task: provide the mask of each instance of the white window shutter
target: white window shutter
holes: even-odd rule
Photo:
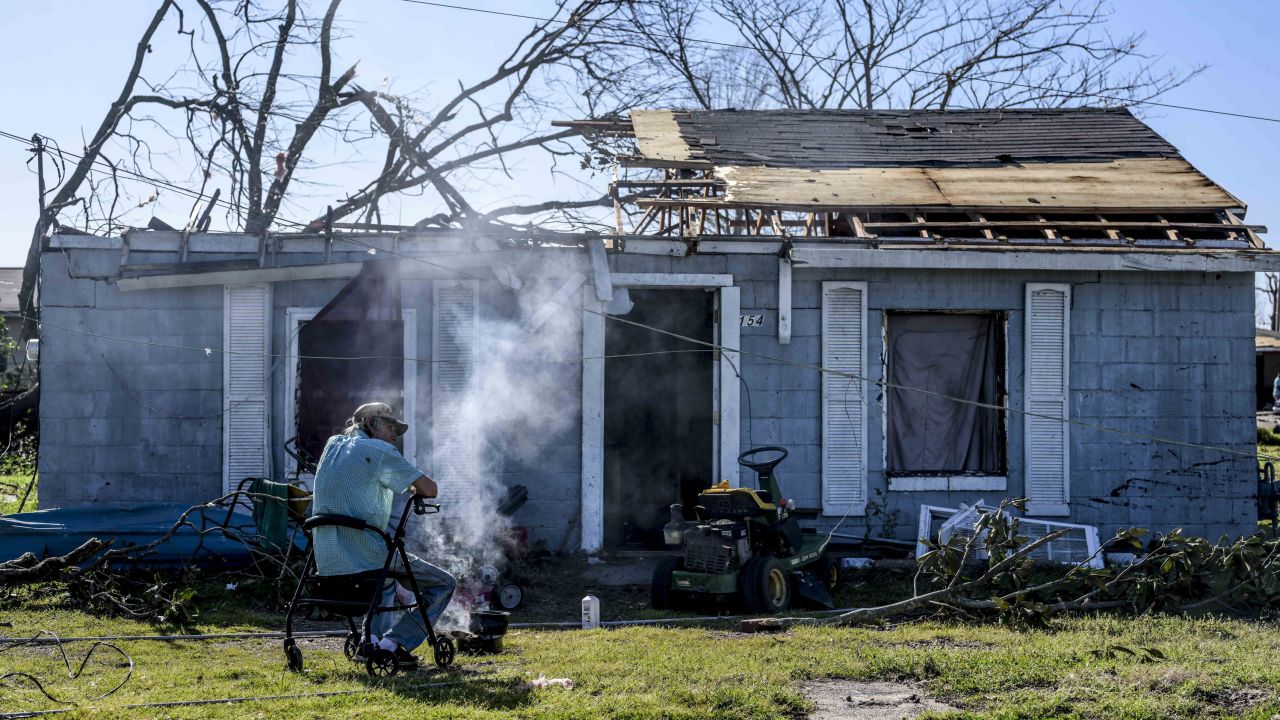
[[[434,479],[437,483],[445,514],[456,513],[474,501],[477,474],[480,470],[477,439],[462,419],[468,409],[460,406],[465,400],[474,367],[477,336],[478,282],[470,281],[435,282],[433,289],[432,396],[433,411],[431,420]]]
[[[1053,418],[1067,418],[1069,409],[1069,380],[1070,286],[1065,284],[1030,284],[1026,286],[1025,393],[1024,406],[1028,413],[1024,418],[1025,493],[1028,499],[1027,514],[1035,516],[1070,516],[1069,425]]]
[[[824,371],[822,378],[822,419],[823,423],[822,450],[822,514],[831,516],[864,515],[867,498],[867,468],[866,437],[867,395],[865,382]],[[866,282],[829,281],[823,283],[822,328],[823,364],[825,368],[861,378],[866,376]]]
[[[224,291],[224,351],[223,426],[224,430],[223,483],[224,493],[233,492],[245,477],[266,477],[270,475],[269,424],[268,399],[269,395],[271,291],[269,286],[225,286]]]

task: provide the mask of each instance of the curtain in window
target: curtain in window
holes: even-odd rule
[[[1004,473],[999,412],[921,392],[898,388],[917,388],[941,395],[992,404],[998,403],[1001,359],[1000,332],[997,315],[926,313],[895,313],[888,315],[888,382],[898,387],[888,389],[887,427],[888,471],[899,473],[972,473],[995,474]]]

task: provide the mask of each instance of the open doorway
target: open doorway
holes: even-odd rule
[[[714,425],[713,420],[715,358],[708,348],[627,323],[607,321],[605,329],[604,456],[604,546],[617,549],[664,548],[661,530],[669,517],[669,506],[678,501],[691,508],[699,491],[713,482]],[[701,289],[631,289],[632,308],[625,319],[707,342],[714,341],[714,294]]]

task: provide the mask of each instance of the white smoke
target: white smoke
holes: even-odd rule
[[[576,429],[579,416],[576,379],[580,361],[581,315],[576,293],[565,299],[553,297],[565,279],[527,281],[520,290],[506,290],[495,283],[481,284],[477,302],[473,365],[462,389],[442,404],[439,398],[432,398],[438,412],[447,412],[448,418],[434,418],[430,432],[432,456],[437,473],[452,467],[455,476],[440,475],[442,515],[428,517],[409,538],[410,551],[452,573],[459,584],[454,601],[439,625],[446,629],[467,626],[470,585],[483,564],[503,565],[503,539],[513,522],[497,511],[508,490],[501,473],[513,466],[520,469],[532,500],[537,498],[537,470],[545,448],[561,434]],[[440,308],[437,312],[451,312],[458,308]]]

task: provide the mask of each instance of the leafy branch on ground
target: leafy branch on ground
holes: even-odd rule
[[[199,566],[226,567],[222,562],[198,563],[202,559],[222,560],[203,544],[207,536],[223,536],[245,544],[250,559],[246,566],[222,571],[210,576],[222,580],[236,580],[235,584],[263,590],[267,601],[279,605],[285,602],[300,573],[304,557],[289,546],[282,550],[262,544],[253,531],[216,521],[228,509],[254,501],[283,502],[280,498],[263,494],[238,491],[186,509],[167,531],[146,545],[115,546],[116,538],[92,538],[67,554],[40,559],[33,552],[0,564],[0,588],[54,584],[65,591],[72,607],[104,614],[182,626],[195,621],[196,582],[203,577]],[[197,546],[179,572],[148,571],[142,563],[185,529],[197,536]]]
[[[1022,521],[1011,510],[1025,511],[1026,499],[1004,499],[996,510],[979,507],[972,534],[956,534],[944,542],[925,541],[930,550],[920,555],[911,597],[884,605],[854,609],[824,620],[789,618],[768,623],[772,628],[799,622],[820,622],[843,625],[874,623],[933,607],[976,620],[993,619],[1016,626],[1045,626],[1050,618],[1062,613],[1106,610],[1136,613],[1158,612],[1180,614],[1216,611],[1244,617],[1269,617],[1280,605],[1280,539],[1261,532],[1222,545],[1175,530],[1143,542],[1149,531],[1137,527],[1123,530],[1088,557],[1066,567],[1040,562],[1036,553],[1072,531],[1063,528],[1035,538],[1024,534]],[[1133,563],[1100,568],[1093,567],[1096,556],[1105,549],[1133,551]]]

